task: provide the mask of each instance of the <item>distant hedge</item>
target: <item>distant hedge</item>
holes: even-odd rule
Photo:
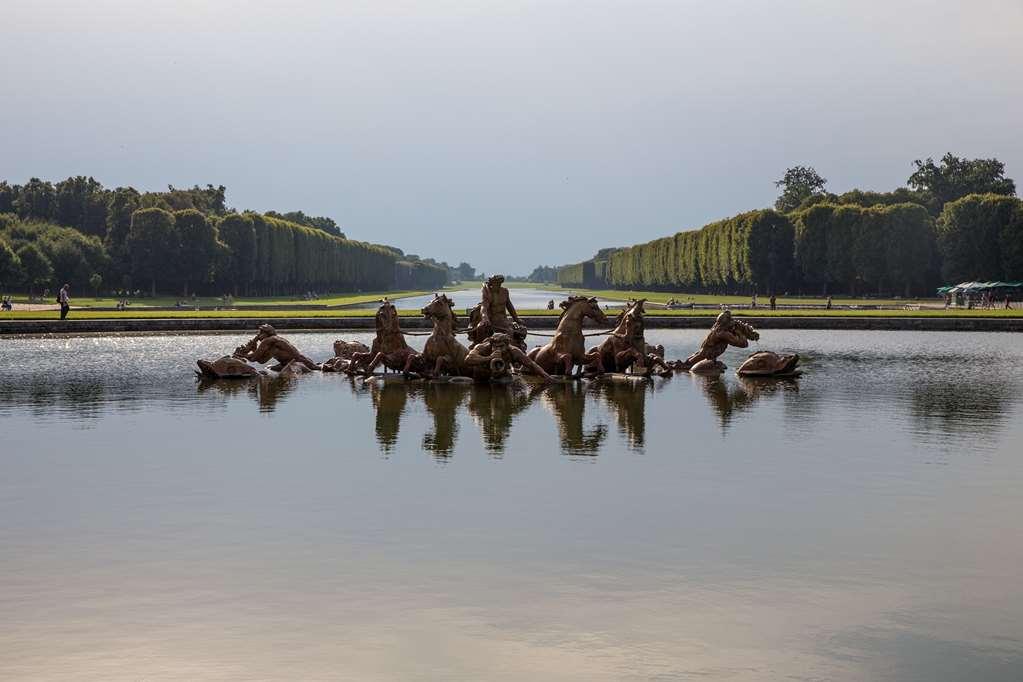
[[[947,204],[937,222],[937,237],[942,260],[942,274],[947,282],[958,282],[970,280],[992,280],[1015,281],[1023,280],[1023,201],[1015,197],[993,194],[967,196]]]
[[[153,292],[231,292],[248,295],[275,295],[313,291],[416,289],[438,289],[445,284],[448,272],[444,267],[417,261],[400,260],[391,249],[328,234],[323,230],[256,213],[228,214],[221,218],[191,209],[174,211],[154,207],[135,210],[117,240],[104,243],[77,230],[45,223],[24,222],[13,214],[0,214],[0,286],[34,289],[58,286],[60,281],[73,281],[80,289],[97,273],[109,288],[141,288]],[[118,271],[131,280],[116,277]]]
[[[601,277],[606,284],[619,288],[634,288],[751,291],[757,288],[763,291],[788,286],[793,270],[793,225],[786,216],[770,209],[746,213],[708,225],[697,231],[681,232],[676,235],[621,249],[610,254]]]
[[[937,224],[925,207],[917,203],[878,204],[870,205],[818,203],[787,214],[769,210],[752,211],[710,224],[699,229],[612,251],[606,262],[597,260],[564,266],[558,270],[558,282],[567,286],[733,293],[804,291],[808,293],[894,294],[905,295],[929,293],[939,280],[942,260],[947,281],[977,278],[1023,279],[1023,211],[1017,198],[992,195],[973,195],[947,205]]]

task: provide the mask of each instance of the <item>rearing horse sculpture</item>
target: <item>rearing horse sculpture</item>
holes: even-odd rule
[[[383,363],[385,368],[408,373],[418,354],[407,344],[400,328],[397,310],[391,302],[384,298],[375,316],[376,336],[369,351],[365,353],[354,353],[347,372],[351,374],[361,367],[365,367],[364,374],[371,374],[376,367]]]
[[[604,368],[597,348],[587,353],[585,349],[585,340],[582,329],[584,319],[589,318],[601,324],[608,324],[608,319],[600,307],[596,298],[574,296],[561,303],[563,310],[552,341],[544,346],[534,348],[528,356],[547,372],[553,374],[571,375],[574,367],[578,367],[580,374],[584,365],[593,364],[598,373],[602,373]]]
[[[663,348],[657,354],[657,348],[649,347],[645,340],[644,309],[645,299],[631,300],[619,316],[614,330],[600,345],[590,351],[598,353],[605,371],[624,372],[631,367],[634,373],[648,375],[658,366],[662,372],[670,371],[663,361]]]
[[[421,355],[427,372],[431,370],[434,376],[438,376],[443,372],[455,375],[464,373],[465,358],[469,350],[455,338],[458,323],[458,319],[453,309],[454,303],[445,295],[435,295],[435,299],[421,310],[422,314],[433,321],[433,332],[427,340]]]

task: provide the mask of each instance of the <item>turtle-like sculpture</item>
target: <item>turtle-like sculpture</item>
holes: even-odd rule
[[[737,375],[743,377],[790,377],[799,375],[797,368],[799,360],[799,354],[780,354],[769,351],[762,351],[751,354],[736,371]]]
[[[199,369],[196,373],[204,379],[223,379],[250,378],[258,375],[257,370],[247,362],[231,356],[223,356],[211,362],[201,359],[196,361]]]

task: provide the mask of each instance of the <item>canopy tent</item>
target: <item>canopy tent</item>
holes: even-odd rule
[[[938,295],[944,295],[949,294],[953,295],[969,293],[969,294],[998,291],[1005,292],[1011,291],[1019,293],[1023,291],[1023,282],[1006,282],[995,281],[991,282],[963,282],[953,286],[944,286],[937,289]]]

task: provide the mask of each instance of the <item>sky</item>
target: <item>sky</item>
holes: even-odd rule
[[[72,175],[91,175],[108,187],[131,185],[144,191],[197,184],[226,185],[230,207],[331,216],[351,238],[392,245],[454,264],[465,260],[481,271],[526,274],[536,265],[579,262],[603,247],[643,242],[774,202],[776,181],[790,165],[812,165],[829,181],[828,190],[889,189],[905,184],[914,159],[953,154],[1002,159],[1008,175],[1023,184],[1023,3],[1018,0],[688,1],[394,2],[145,2],[130,0],[67,2],[0,0],[0,179],[21,183],[34,176],[56,181]]]

